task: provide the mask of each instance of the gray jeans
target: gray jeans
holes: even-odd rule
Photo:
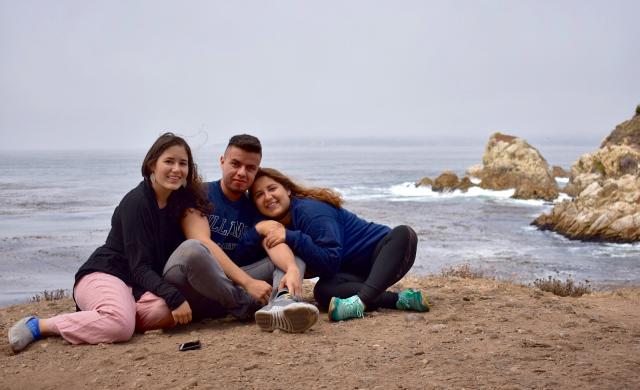
[[[172,254],[166,264],[163,273],[163,278],[180,290],[187,300],[192,310],[194,319],[223,317],[229,314],[241,319],[250,319],[262,304],[249,295],[245,290],[230,280],[205,245],[198,240],[191,239],[182,243]],[[257,262],[241,268],[254,279],[265,281],[273,286],[271,301],[277,296],[279,284],[285,274],[268,257]],[[306,267],[304,262],[296,256],[295,260],[302,279]]]

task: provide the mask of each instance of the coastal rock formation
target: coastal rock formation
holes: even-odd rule
[[[433,180],[428,177],[424,177],[417,182],[415,184],[416,187],[428,186],[432,186],[433,182]]]
[[[570,180],[564,191],[576,198],[572,200],[566,200],[556,205],[550,213],[539,216],[533,223],[542,229],[553,230],[569,238],[587,240],[599,240],[615,242],[632,242],[640,240],[640,142],[640,115],[621,124],[604,140],[600,149],[592,153],[583,154],[571,168]]]
[[[451,171],[445,171],[439,176],[434,180],[432,187],[433,190],[439,192],[447,192],[452,191],[456,189],[460,181],[456,174]]]
[[[607,179],[601,182],[595,181],[588,186],[573,200],[566,200],[556,205],[549,214],[542,214],[532,223],[544,230],[552,230],[560,233],[569,238],[587,240],[598,240],[616,242],[632,242],[640,240],[640,178],[632,175],[626,175],[618,179]]]
[[[571,168],[571,178],[565,190],[569,195],[578,196],[587,186],[596,181],[601,181],[611,178],[618,178],[627,174],[637,176],[640,172],[640,146],[620,145],[606,143],[603,147],[592,153],[587,153],[581,156]],[[639,119],[637,129],[640,134],[640,121]]]
[[[640,116],[638,113],[631,119],[620,124],[613,130],[609,136],[604,139],[601,145],[601,148],[608,145],[629,145],[637,149],[640,148],[640,133],[637,131],[640,126]],[[640,104],[636,110],[640,109]]]
[[[482,180],[480,184],[481,188],[496,190],[515,189],[514,198],[525,199],[535,199],[554,200],[558,195],[558,187],[550,172],[549,165],[539,152],[524,140],[516,137],[499,133],[494,133],[487,143],[483,157],[483,164],[470,167],[467,172],[472,176]]]
[[[464,176],[460,181],[458,184],[457,189],[463,192],[467,192],[469,188],[476,186],[474,185],[469,176]]]
[[[559,166],[553,166],[551,172],[552,177],[557,178],[569,178],[570,176],[570,172],[566,171],[566,170]]]
[[[569,195],[578,196],[587,186],[596,181],[601,182],[609,178],[617,178],[628,174],[638,176],[640,172],[640,116],[636,116],[632,119],[624,122],[617,126],[612,132],[601,144],[601,148],[594,152],[582,155],[571,168],[571,178],[565,190]]]
[[[468,176],[478,178],[480,178],[481,173],[482,175],[483,165],[481,164],[476,164],[469,167],[466,172]]]
[[[464,192],[466,192],[469,188],[475,186],[467,175],[461,179],[452,171],[445,171],[434,180],[427,177],[422,178],[421,180],[415,183],[415,187],[427,186],[431,186],[433,191],[440,192],[451,192],[457,190]]]

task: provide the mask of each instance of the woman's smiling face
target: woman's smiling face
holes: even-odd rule
[[[184,147],[179,145],[175,145],[168,148],[160,155],[152,169],[154,176],[154,180],[152,184],[156,193],[161,192],[170,192],[178,189],[186,182],[188,174],[188,156]]]
[[[274,219],[279,220],[285,217],[289,211],[290,203],[290,195],[291,191],[287,189],[282,185],[273,179],[267,176],[262,176],[256,179],[252,187],[253,200],[259,212],[268,217]]]

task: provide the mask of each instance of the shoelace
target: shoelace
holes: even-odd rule
[[[354,300],[347,300],[343,300],[344,304],[338,306],[338,312],[339,316],[343,318],[347,316],[351,317],[354,313],[358,317],[363,317],[364,313],[362,305],[360,305]]]
[[[284,293],[276,297],[278,298],[275,299],[289,299],[293,300],[293,296],[290,293],[286,292],[288,293]]]
[[[414,310],[420,309],[422,305],[421,298],[420,294],[416,291],[410,291],[405,294],[401,294],[399,297],[399,300],[402,306],[408,309],[416,309]]]

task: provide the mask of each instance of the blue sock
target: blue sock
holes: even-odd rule
[[[39,319],[35,317],[33,317],[27,321],[26,325],[29,329],[35,340],[38,340],[42,338],[39,327]]]

